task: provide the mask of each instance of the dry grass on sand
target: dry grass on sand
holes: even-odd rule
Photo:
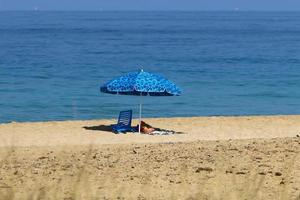
[[[132,144],[124,144],[84,146],[16,147],[11,148],[5,147],[0,148],[0,199],[117,199],[238,199],[271,199],[300,199],[300,162],[299,158],[300,144],[300,138],[262,139],[232,140],[220,141],[200,141],[180,143]]]

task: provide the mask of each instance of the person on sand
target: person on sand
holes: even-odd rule
[[[154,130],[155,132],[155,128],[154,128],[150,125],[146,123],[143,121],[141,121],[141,133],[147,134],[151,134]],[[139,129],[139,124],[137,127],[138,131]]]
[[[141,133],[145,134],[154,135],[168,135],[173,134],[176,132],[174,131],[166,130],[152,127],[152,126],[148,124],[143,121],[141,121]],[[137,127],[137,131],[139,127],[139,126],[138,124]]]

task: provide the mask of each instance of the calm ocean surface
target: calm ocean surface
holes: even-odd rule
[[[181,97],[143,97],[144,105],[143,116],[149,117],[236,115],[289,114],[300,114],[300,12],[0,12],[0,122],[62,120],[108,118],[115,118],[120,110],[132,108],[137,118],[139,97],[109,95],[100,93],[98,88],[105,82],[118,75],[143,68],[146,71],[160,73],[176,83],[184,91]]]

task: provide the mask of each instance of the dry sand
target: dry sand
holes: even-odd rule
[[[261,116],[257,117],[205,117],[185,118],[149,119],[145,120],[155,127],[170,129],[186,133],[167,136],[154,136],[134,134],[116,135],[108,131],[108,125],[114,121],[108,120],[26,123],[13,123],[0,125],[0,199],[249,199],[300,199],[300,137],[300,116]]]
[[[163,118],[145,119],[146,122],[156,127],[174,130],[174,131],[186,133],[167,136],[154,136],[134,134],[125,134],[117,135],[112,133],[109,125],[116,122],[113,120],[73,121],[51,122],[25,123],[18,123],[0,124],[0,146],[47,146],[70,145],[108,144],[149,143],[174,142],[191,142],[199,140],[217,140],[240,139],[265,138],[294,137],[300,133],[300,116],[258,116],[254,117],[202,117],[180,118]],[[134,120],[133,124],[138,124],[137,120]]]

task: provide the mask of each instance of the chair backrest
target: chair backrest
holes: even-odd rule
[[[132,116],[132,110],[129,110],[125,111],[121,111],[119,115],[118,121],[118,125],[131,126]]]

